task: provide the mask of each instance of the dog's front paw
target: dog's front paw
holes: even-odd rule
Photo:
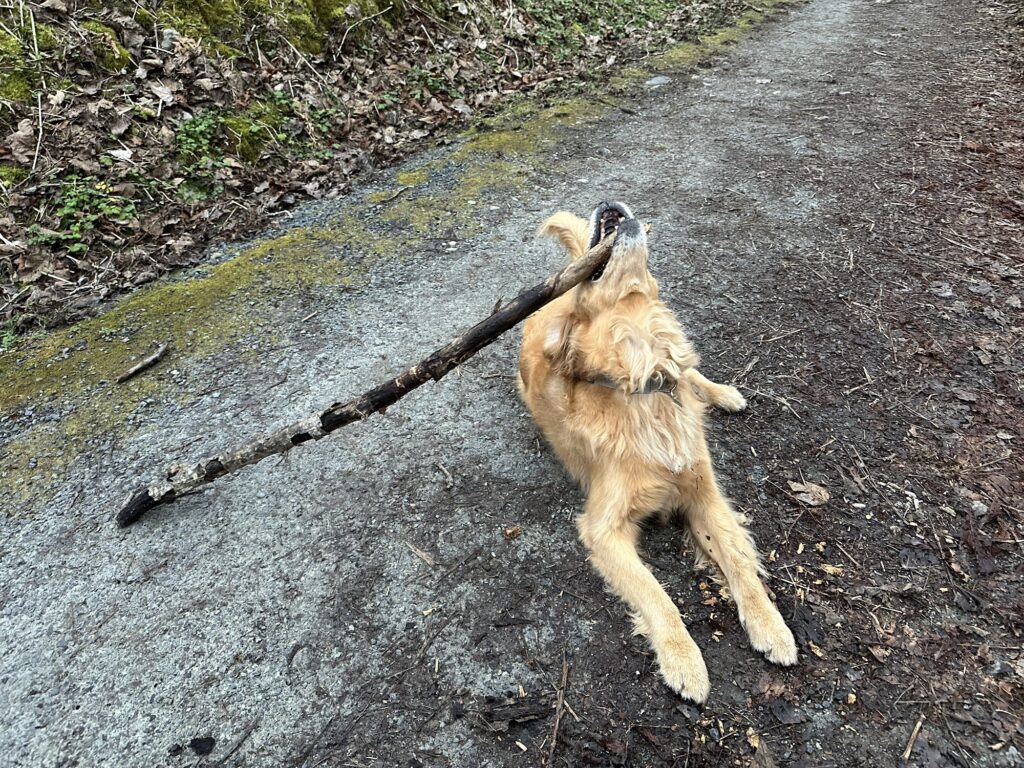
[[[797,647],[792,633],[773,604],[768,603],[757,610],[749,612],[745,619],[744,624],[751,644],[754,649],[765,654],[770,662],[783,666],[794,666],[798,658]]]
[[[738,412],[744,410],[747,405],[747,401],[736,387],[722,385],[716,394],[715,405],[725,410],[733,412]]]
[[[669,687],[685,699],[701,704],[706,701],[710,691],[710,683],[706,666],[699,649],[689,637],[682,639],[673,639],[659,644],[656,649],[661,675]]]

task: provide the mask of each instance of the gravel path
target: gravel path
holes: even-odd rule
[[[29,513],[0,520],[0,764],[23,766],[534,766],[547,754],[563,653],[571,670],[555,765],[892,765],[901,755],[921,714],[911,765],[1022,765],[1019,548],[995,549],[989,569],[977,541],[1022,540],[1020,511],[1006,506],[1022,481],[1016,457],[999,459],[1020,435],[1019,353],[1011,345],[986,368],[958,345],[969,333],[1000,341],[1019,324],[1019,273],[981,277],[1000,257],[1022,259],[956,228],[972,178],[950,141],[988,123],[1006,74],[995,46],[995,21],[961,0],[813,0],[768,23],[713,64],[635,90],[623,109],[556,130],[523,188],[482,187],[472,201],[475,235],[430,233],[420,249],[380,262],[360,287],[304,289],[255,308],[260,328],[213,355],[153,369],[159,388],[121,421],[116,438],[89,433],[85,455],[33,490]],[[752,403],[747,415],[713,418],[714,450],[728,491],[750,516],[779,600],[803,644],[800,667],[775,670],[748,648],[731,606],[692,564],[675,530],[650,531],[647,558],[679,603],[708,664],[714,690],[703,713],[684,705],[659,683],[650,654],[586,563],[571,521],[582,500],[539,439],[514,391],[515,333],[439,383],[421,388],[381,417],[222,480],[120,532],[108,520],[130,487],[167,462],[214,450],[375,384],[560,265],[560,254],[531,235],[542,217],[562,207],[584,213],[601,199],[623,199],[652,224],[652,268],[703,354],[705,374],[744,385]],[[829,487],[833,499],[821,509],[795,503],[788,483],[807,480]],[[350,204],[345,200],[298,211],[292,226],[338,221]],[[447,190],[443,172],[379,209]],[[458,157],[456,146],[413,159],[401,172]],[[982,299],[1006,320],[985,330]],[[390,172],[356,195],[393,187]],[[508,713],[508,695],[531,711]]]

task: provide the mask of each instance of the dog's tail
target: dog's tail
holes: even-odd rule
[[[552,215],[538,228],[538,234],[544,235],[557,240],[565,247],[574,261],[586,253],[590,234],[588,222],[569,212],[562,211]]]

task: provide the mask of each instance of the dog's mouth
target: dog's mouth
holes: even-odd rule
[[[594,210],[591,216],[590,227],[590,240],[589,247],[593,248],[603,239],[618,231],[620,226],[624,221],[634,218],[632,212],[625,204],[616,202],[602,202]],[[602,265],[589,277],[592,282],[598,281],[604,274],[606,265]]]

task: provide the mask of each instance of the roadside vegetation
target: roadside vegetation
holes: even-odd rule
[[[735,18],[748,4],[731,0],[684,2],[641,0],[629,4],[606,0],[528,0],[519,3],[389,0],[236,0],[93,2],[16,0],[0,10],[0,345],[9,349],[25,331],[87,316],[99,302],[201,257],[203,243],[213,236],[232,238],[248,234],[300,200],[342,193],[353,176],[393,160],[489,112],[518,93],[572,89],[609,78],[623,64],[681,40],[690,40]]]

